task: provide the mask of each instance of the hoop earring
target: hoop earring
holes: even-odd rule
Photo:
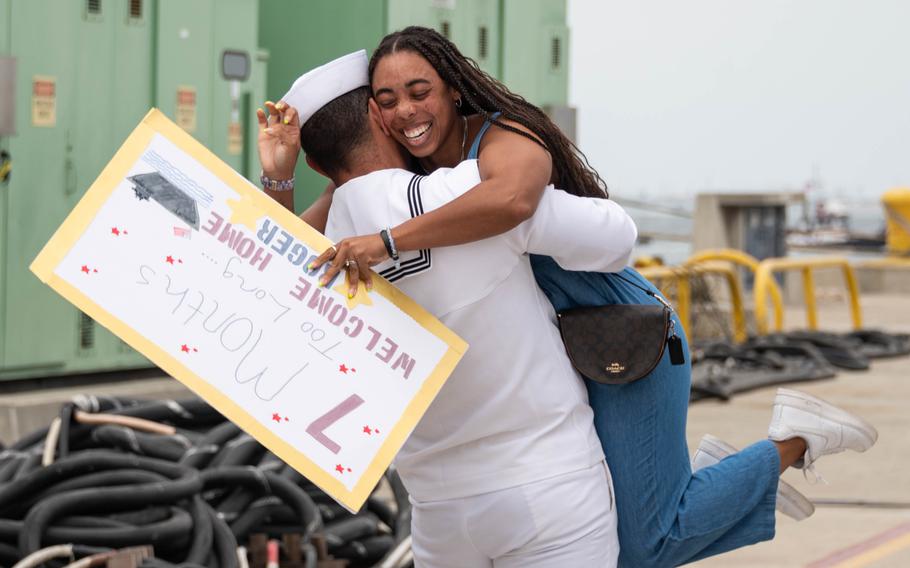
[[[462,105],[462,98],[459,98],[455,100],[455,106],[460,109]]]

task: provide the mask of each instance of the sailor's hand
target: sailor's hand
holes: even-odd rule
[[[331,264],[319,281],[324,285],[331,280],[341,271],[345,270],[349,288],[348,297],[356,295],[359,284],[362,280],[368,291],[372,289],[372,272],[369,268],[389,258],[382,238],[377,234],[345,239],[331,246],[309,265],[309,270],[317,269],[327,262]]]
[[[299,118],[296,110],[283,102],[275,104],[268,100],[264,105],[268,111],[268,116],[261,108],[257,110],[257,117],[259,125],[258,148],[260,161],[264,175],[274,180],[286,180],[293,177],[300,149],[300,131]]]

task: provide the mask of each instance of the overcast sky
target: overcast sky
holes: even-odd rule
[[[571,40],[570,103],[578,109],[579,145],[618,196],[694,195],[699,190],[726,191],[801,189],[816,168],[826,193],[876,200],[887,188],[910,183],[910,0],[568,0]]]

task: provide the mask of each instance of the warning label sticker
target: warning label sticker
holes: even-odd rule
[[[32,125],[39,127],[52,127],[56,125],[56,78],[48,76],[33,76],[31,115]]]
[[[243,144],[242,128],[240,122],[232,122],[228,124],[228,134],[227,153],[233,155],[237,155],[242,154]]]
[[[178,86],[176,103],[175,122],[184,130],[189,133],[195,132],[197,125],[196,90],[194,86]]]

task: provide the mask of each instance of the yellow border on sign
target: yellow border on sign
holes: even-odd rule
[[[416,394],[352,490],[347,490],[343,484],[263,425],[239,405],[194,373],[176,358],[90,299],[76,287],[53,272],[88,227],[97,213],[145,150],[157,132],[195,159],[241,196],[251,198],[253,205],[274,219],[297,238],[316,250],[325,250],[331,243],[326,237],[307,225],[292,213],[257,189],[159,111],[153,108],[137,126],[29,267],[40,279],[93,319],[111,331],[204,399],[216,409],[349,509],[358,511],[469,346],[463,340],[415,302],[385,280],[374,274],[373,293],[383,296],[448,345],[447,351]]]

